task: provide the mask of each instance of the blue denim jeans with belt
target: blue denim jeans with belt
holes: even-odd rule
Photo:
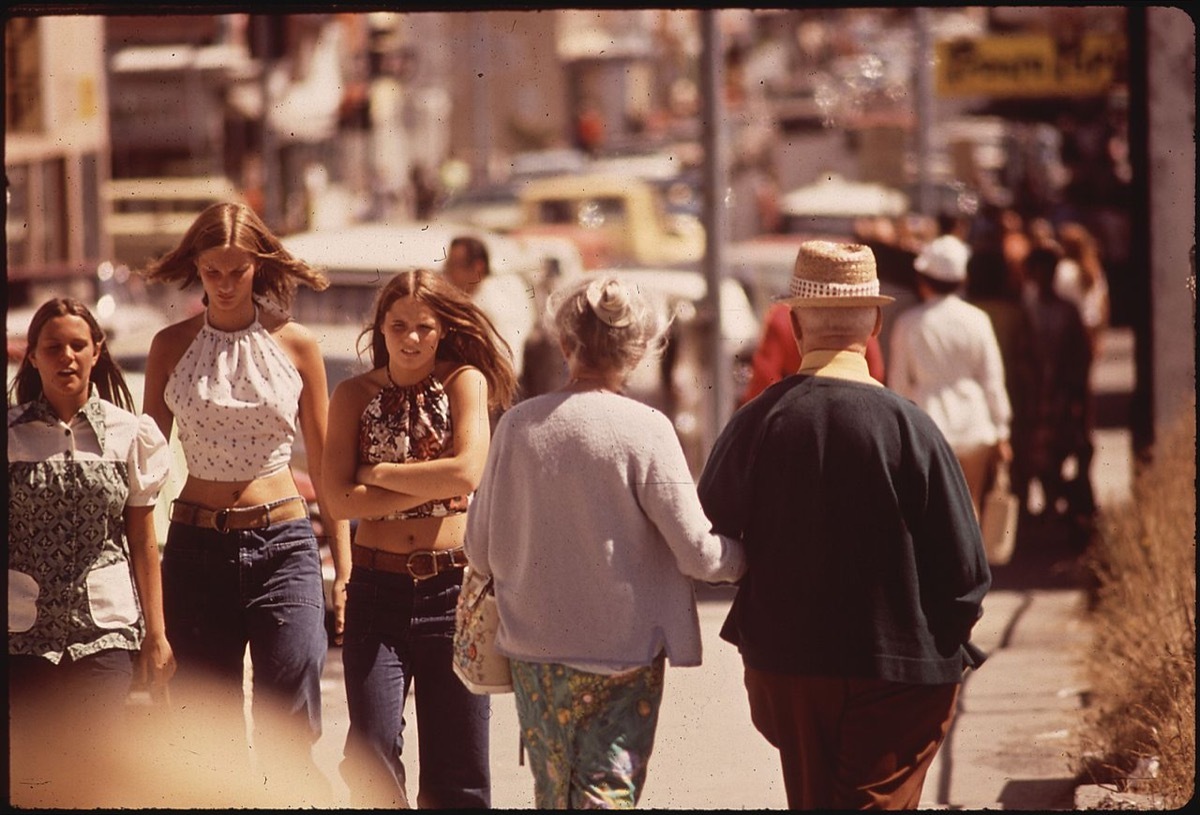
[[[255,754],[269,783],[284,785],[299,772],[309,777],[319,774],[312,762],[311,747],[321,735],[320,681],[327,650],[323,584],[318,545],[310,520],[302,518],[251,530],[219,531],[176,523],[170,525],[163,560],[163,588],[166,629],[179,666],[171,688],[177,709],[189,712],[190,727],[217,731],[213,750],[229,744],[245,744],[242,710],[244,656],[249,644],[252,673],[252,708]],[[225,761],[239,761],[235,755],[226,755]]]
[[[403,712],[409,689],[413,688],[419,737],[419,787],[418,808],[490,808],[491,799],[489,752],[490,699],[469,692],[452,671],[452,642],[456,604],[464,571],[457,567],[419,581],[405,575],[354,566],[348,586],[345,634],[342,652],[350,725],[341,770],[356,807],[408,806],[403,754],[405,722]]]

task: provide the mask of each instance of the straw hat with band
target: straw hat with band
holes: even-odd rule
[[[777,301],[793,307],[847,307],[880,306],[892,303],[895,298],[881,294],[874,255],[871,249],[865,245],[824,241],[806,241],[800,245],[788,294]]]

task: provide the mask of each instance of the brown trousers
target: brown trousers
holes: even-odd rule
[[[865,679],[799,676],[759,671],[746,666],[745,677],[753,724],[780,753],[789,809],[917,809],[926,775],[952,721],[960,684],[920,685]]]

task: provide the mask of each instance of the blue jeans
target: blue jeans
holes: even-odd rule
[[[263,529],[222,532],[175,523],[170,526],[163,559],[164,611],[168,636],[179,666],[171,687],[177,709],[194,713],[188,727],[220,731],[220,741],[244,746],[243,687],[244,656],[248,643],[252,667],[255,751],[268,778],[285,785],[294,772],[314,773],[310,747],[321,735],[320,681],[328,646],[324,620],[324,590],[317,541],[308,518],[277,523]]]
[[[344,643],[342,651],[350,725],[341,770],[358,807],[407,806],[403,753],[404,705],[410,687],[414,688],[419,738],[420,785],[417,806],[421,808],[490,808],[491,796],[489,753],[490,699],[467,690],[452,670],[452,642],[456,602],[461,589],[462,569],[453,569],[425,580],[355,566],[349,582]]]

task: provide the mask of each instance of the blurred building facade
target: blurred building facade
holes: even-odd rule
[[[597,154],[669,147],[686,163],[698,158],[701,60],[700,10],[551,10],[539,11],[8,17],[6,21],[6,168],[10,201],[7,236],[10,295],[21,295],[31,279],[91,278],[112,257],[104,188],[109,179],[221,176],[283,233],[364,220],[428,217],[448,187],[503,181],[520,153],[564,147]],[[1144,104],[1129,76],[1148,61],[1143,40],[1158,30],[1125,6],[1058,7],[979,7],[934,8],[925,20],[908,8],[726,9],[720,11],[734,237],[770,230],[769,198],[833,172],[912,191],[919,180],[944,184],[951,195],[923,203],[929,208],[1015,206],[1052,218],[1079,218],[1101,235],[1112,280],[1115,322],[1128,324],[1142,318],[1126,310],[1150,289],[1133,220],[1138,146],[1130,143],[1131,120]],[[1046,75],[1071,76],[1057,85],[1004,81],[1006,69],[1029,53],[1044,53]],[[921,97],[916,79],[932,57],[919,51],[925,41],[937,57],[930,99]],[[1194,173],[1194,132],[1171,135],[1192,149]]]

